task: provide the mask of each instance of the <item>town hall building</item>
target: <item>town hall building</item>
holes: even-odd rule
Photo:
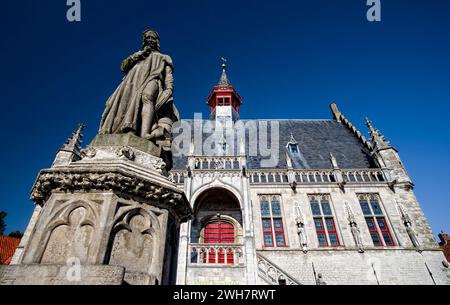
[[[180,128],[174,128],[173,163],[169,178],[185,193],[193,211],[193,217],[180,228],[176,278],[176,284],[259,284],[282,285],[324,284],[449,284],[448,263],[438,245],[414,193],[414,186],[396,149],[381,133],[370,120],[366,118],[370,139],[366,138],[338,108],[336,104],[331,104],[332,119],[252,121],[241,119],[239,115],[242,99],[235,87],[229,81],[224,64],[220,81],[213,88],[207,99],[211,117],[207,119],[182,120]],[[260,149],[261,140],[272,138],[266,146],[266,151]],[[177,137],[183,137],[184,144],[177,143]],[[186,153],[177,153],[177,149],[183,149]]]

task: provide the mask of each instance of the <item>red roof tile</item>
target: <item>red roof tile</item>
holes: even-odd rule
[[[0,265],[7,265],[10,263],[14,253],[16,249],[20,242],[20,239],[6,236],[0,236]]]

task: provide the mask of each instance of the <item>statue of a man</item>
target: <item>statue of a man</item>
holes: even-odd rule
[[[158,33],[153,30],[146,30],[143,34],[143,40],[142,49],[130,56],[122,62],[121,69],[126,75],[116,90],[108,100],[101,121],[99,133],[104,134],[131,133],[161,145],[166,150],[170,150],[172,124],[179,119],[179,114],[173,103],[173,66],[172,59],[167,55],[160,53],[160,41]]]

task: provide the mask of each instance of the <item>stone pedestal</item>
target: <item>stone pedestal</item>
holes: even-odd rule
[[[40,171],[33,188],[31,198],[42,208],[32,228],[27,242],[18,260],[18,265],[0,268],[0,283],[6,284],[11,283],[63,284],[67,283],[80,284],[104,283],[111,284],[172,284],[176,273],[176,255],[178,247],[179,225],[191,217],[192,211],[184,193],[165,177],[165,164],[161,158],[156,157],[160,152],[158,147],[146,140],[129,134],[123,135],[98,135],[87,149],[81,151],[81,159],[77,158],[64,162],[54,162],[54,167]],[[41,282],[35,278],[37,274],[46,274]],[[79,271],[81,275],[77,277],[69,274]],[[29,272],[32,268],[35,272]]]

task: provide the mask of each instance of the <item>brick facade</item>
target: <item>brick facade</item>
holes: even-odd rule
[[[8,265],[10,264],[15,251],[18,246],[20,242],[20,239],[0,235],[0,265]]]
[[[439,244],[444,253],[445,256],[448,262],[450,262],[450,238],[448,234],[442,231],[438,236],[440,240]]]

